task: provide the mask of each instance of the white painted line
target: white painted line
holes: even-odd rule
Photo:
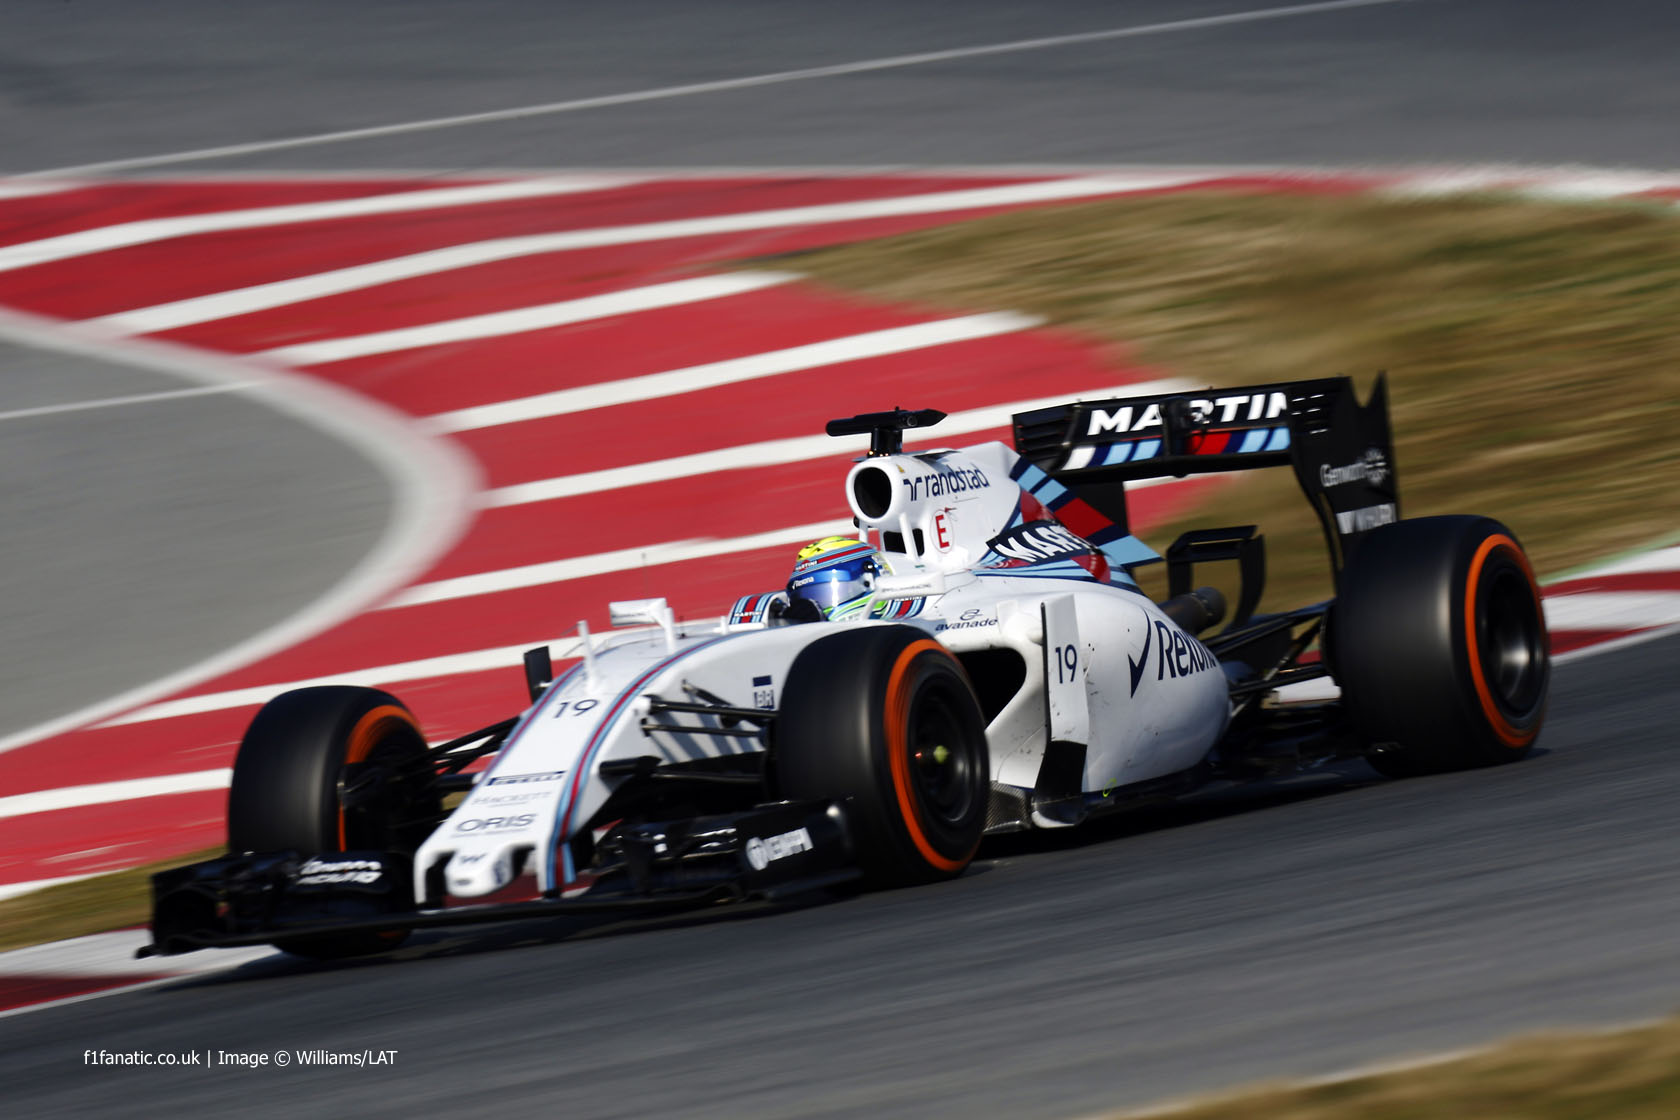
[[[1017,332],[1040,324],[1041,319],[1009,312],[974,315],[864,333],[700,365],[477,406],[431,416],[423,422],[428,431],[454,433],[652,399],[787,373]]]
[[[748,293],[797,279],[792,273],[749,272],[706,276],[553,303],[426,324],[418,326],[293,345],[260,352],[256,357],[287,365],[317,365],[360,357],[534,331],[564,325]]]
[[[1514,165],[1489,165],[1468,167],[1422,168],[1375,174],[1389,181],[1373,188],[1376,195],[1403,198],[1431,198],[1461,194],[1494,192],[1558,201],[1592,201],[1680,189],[1680,173],[1637,170],[1625,171],[1537,167]],[[1260,175],[1282,173],[1260,170]]]
[[[1527,181],[1527,177],[1517,170],[1494,167],[1474,167],[1470,168],[1451,168],[1418,172],[1404,172],[1398,182],[1379,188],[1374,192],[1380,196],[1391,196],[1403,198],[1429,198],[1475,192],[1508,189]]]
[[[703,538],[660,543],[497,570],[414,585],[386,602],[384,610],[544,585],[638,568],[700,559],[723,554],[796,543],[832,534],[849,535],[855,531],[850,518],[798,526],[728,539]],[[1172,478],[1152,478],[1129,484],[1130,490],[1173,482]],[[1006,419],[1008,405],[997,410]]]
[[[547,643],[556,659],[569,656],[576,647],[575,641],[560,642],[552,638],[536,637],[520,644],[358,669],[305,679],[189,696],[154,704],[126,712],[99,725],[110,727],[244,707],[258,707],[279,693],[297,688],[342,684],[376,686],[505,668],[511,673],[518,673],[524,651]]]
[[[0,819],[157,796],[225,789],[231,781],[231,769],[224,768],[203,771],[64,787],[0,797]]]
[[[144,962],[135,960],[134,952],[151,940],[146,930],[126,929],[100,933],[8,951],[0,954],[0,976],[55,975],[114,976],[154,973],[167,969],[147,969]]]
[[[87,321],[94,326],[121,333],[148,333],[227,318],[413,278],[532,255],[741,232],[1108,196],[1200,182],[1207,176],[1146,172],[1091,176],[702,217],[623,226],[590,228],[495,239],[455,246],[123,312]]]
[[[1555,180],[1522,185],[1519,189],[1520,193],[1533,197],[1569,201],[1586,201],[1607,199],[1659,190],[1670,190],[1680,187],[1680,176],[1638,172],[1600,172],[1575,174]]]
[[[1576,573],[1565,578],[1569,582],[1605,576],[1670,571],[1680,573],[1680,544],[1630,557],[1603,567]],[[1676,583],[1680,586],[1680,574],[1676,575]]]
[[[121,223],[0,247],[0,272],[117,249],[199,234],[278,225],[467,206],[614,188],[638,181],[628,176],[581,175],[573,177],[554,177],[375,195],[365,197],[183,215]]]
[[[130,711],[104,723],[107,727],[168,719],[242,707],[257,707],[281,692],[296,688],[334,684],[386,685],[505,668],[512,673],[526,650],[546,643],[559,661],[577,655],[577,640],[534,637],[520,644],[371,667],[323,676],[179,698]],[[510,586],[528,586],[523,580],[535,569],[573,565],[558,578],[573,578],[683,558],[712,556],[749,547],[771,547],[853,529],[849,520],[799,526],[731,541],[705,540],[671,542],[470,577],[462,580],[511,581]],[[230,770],[202,772],[17,795],[7,801],[21,804],[25,813],[184,791],[186,786],[211,789],[217,775],[232,775]],[[1560,655],[1553,660],[1561,664],[1680,632],[1680,623]],[[1328,678],[1279,689],[1280,698],[1298,700],[1331,698],[1340,691]],[[147,792],[144,782],[175,783],[159,791]],[[37,800],[62,794],[62,804]],[[487,587],[466,592],[477,593],[505,588]],[[438,583],[411,588],[442,589]],[[1548,613],[1557,600],[1547,600]],[[0,812],[0,816],[20,815],[16,812]]]
[[[1575,631],[1624,630],[1636,626],[1653,628],[1601,641],[1554,655],[1553,664],[1562,664],[1623,649],[1680,633],[1680,594],[1658,597],[1665,600],[1656,604],[1632,602],[1606,604],[1592,601],[1601,593],[1583,593],[1575,596],[1568,595],[1543,597],[1543,606],[1553,642]],[[1340,687],[1328,677],[1279,688],[1274,695],[1281,702],[1320,701],[1340,697]],[[1604,593],[1636,598],[1645,593]],[[1605,572],[1595,571],[1577,578],[1592,578]]]
[[[369,552],[310,604],[287,619],[208,658],[152,682],[0,738],[0,754],[183,690],[294,645],[366,609],[369,604],[418,576],[455,543],[468,523],[469,496],[479,490],[475,465],[447,441],[422,437],[408,418],[374,400],[353,394],[319,379],[233,360],[176,344],[149,340],[113,340],[75,326],[0,308],[0,339],[171,374],[201,385],[246,385],[250,398],[344,442],[374,464],[392,488],[392,501],[381,534]]]
[[[1628,634],[1562,653],[1553,657],[1553,664],[1561,664],[1607,653],[1617,652],[1652,641],[1680,635],[1680,623],[1676,623]]]
[[[161,391],[157,392],[33,407],[0,412],[0,421],[24,419],[75,412],[183,399],[234,392],[254,388],[258,383],[229,382],[228,384],[203,386],[186,389]]]
[[[513,506],[722,471],[859,454],[866,446],[857,439],[839,440],[821,434],[766,441],[643,463],[517,484],[484,492],[481,504],[490,508]],[[1014,413],[1066,403],[1069,397],[1065,395],[1012,402],[950,414],[934,429],[909,435],[911,444],[939,444],[946,438],[1008,425]],[[1189,388],[1187,381],[1167,380],[1136,382],[1086,394],[1091,398],[1175,392]],[[1132,489],[1156,480],[1130,483]]]
[[[0,819],[179,794],[225,790],[231,785],[232,768],[216,769],[41,790],[0,798]],[[499,667],[517,662],[524,651],[546,643],[534,641],[521,646],[479,651],[461,657],[380,667],[358,673],[262,687],[263,700],[289,689],[325,683],[359,683],[369,679],[391,682],[428,676],[444,661],[456,666]],[[0,885],[0,900],[30,890],[89,877],[83,874],[25,884]],[[577,641],[549,642],[551,655],[566,658],[577,653]],[[646,628],[614,628],[613,634],[623,634]],[[429,745],[440,746],[445,740],[439,739]]]
[[[0,976],[59,975],[96,976],[154,975],[164,973],[183,975],[215,970],[276,955],[277,951],[267,946],[234,949],[164,958],[135,959],[134,952],[151,941],[149,932],[140,928],[107,932],[0,953]]]
[[[1668,592],[1590,592],[1547,597],[1543,600],[1548,628],[1552,630],[1624,630],[1680,624],[1680,591]]]
[[[1626,630],[1636,627],[1652,628],[1553,655],[1553,664],[1561,664],[1616,651],[1680,632],[1680,592],[1672,593],[1586,593],[1543,597],[1543,607],[1554,643],[1564,635],[1577,631]],[[1274,695],[1282,702],[1319,701],[1339,697],[1341,688],[1328,677],[1279,688]],[[1588,579],[1611,572],[1612,568],[1639,571],[1672,569],[1680,549],[1666,549],[1572,578]],[[1654,562],[1667,552],[1669,563]],[[1649,566],[1634,566],[1649,561]]]
[[[32,180],[21,180],[0,181],[0,201],[69,191],[88,186],[86,182],[66,181]]]
[[[838,440],[825,436],[802,436],[731,447],[654,461],[527,482],[486,491],[479,500],[486,509],[508,507],[696,476],[715,472],[800,461],[829,456],[858,455],[864,447],[854,440]]]
[[[924,52],[696,83],[379,126],[108,161],[33,173],[63,176],[175,164],[520,119],[915,66],[1083,44],[1226,27],[1246,23],[1404,2],[1408,0],[1328,0],[1317,3],[1307,3],[1126,27]]]
[[[853,532],[851,519],[834,519],[733,538],[702,538],[665,542],[482,573],[413,586],[386,605],[399,607],[541,585],[632,569],[798,543],[830,534]],[[520,644],[359,669],[300,680],[183,697],[154,704],[116,716],[99,726],[110,727],[263,704],[280,692],[296,688],[333,684],[381,685],[517,666],[525,650],[547,643],[556,659],[571,656],[576,642],[537,638]],[[1006,420],[1014,406],[997,406],[997,414]],[[1162,478],[1135,485],[1174,481]],[[1128,391],[1141,388],[1136,384],[1126,387]]]
[[[727,539],[696,539],[661,543],[481,574],[416,586],[404,596],[416,596],[409,602],[430,602],[493,591],[533,586],[634,568],[803,542],[830,534],[854,531],[850,518],[787,527],[749,536]],[[516,645],[364,668],[297,681],[276,683],[178,698],[126,712],[100,725],[110,727],[258,705],[289,689],[330,684],[382,685],[507,667],[510,673],[516,671],[525,650],[547,643],[556,659],[570,656],[577,643],[538,638]]]
[[[115,726],[168,719],[242,707],[255,707],[288,689],[327,684],[385,685],[504,668],[514,672],[525,650],[547,643],[555,660],[576,656],[577,641],[534,638],[521,644],[350,671],[338,674],[181,698],[137,709],[110,720],[100,726]],[[1560,664],[1614,651],[1680,633],[1680,623],[1560,654],[1552,660]],[[1277,690],[1292,700],[1327,698],[1340,693],[1336,685],[1327,678]],[[852,524],[847,521],[803,528],[827,531],[832,524],[848,532]]]
[[[50,887],[83,880],[95,877],[103,872],[90,873],[6,884],[0,887],[0,901]],[[0,968],[0,976],[4,976],[4,971]],[[0,954],[0,960],[4,960],[4,954]]]
[[[367,356],[502,336],[629,314],[745,294],[799,279],[790,272],[727,272],[612,292],[529,307],[407,327],[269,349],[253,356],[289,366],[311,366]]]
[[[538,586],[640,568],[649,568],[738,552],[801,543],[825,536],[855,532],[850,518],[794,526],[730,539],[702,538],[659,543],[509,568],[416,585],[403,592],[386,605],[393,607],[408,606]]]

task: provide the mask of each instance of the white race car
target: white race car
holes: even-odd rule
[[[525,656],[532,705],[519,716],[434,748],[398,699],[372,688],[320,687],[281,694],[257,714],[236,757],[229,802],[229,855],[155,876],[152,954],[265,942],[312,957],[380,951],[422,926],[603,908],[656,909],[848,884],[901,885],[962,874],[987,833],[1072,827],[1098,814],[1221,780],[1248,780],[1360,755],[1391,775],[1510,761],[1530,750],[1546,710],[1550,666],[1538,592],[1528,561],[1510,530],[1485,517],[1400,518],[1384,384],[1361,406],[1345,378],[1073,404],[1016,416],[1014,443],[904,454],[901,433],[942,419],[937,411],[875,413],[829,423],[830,435],[871,433],[873,446],[844,479],[857,539],[820,542],[783,589],[743,596],[723,619],[679,624],[664,599],[611,604],[613,633],[581,636],[581,657],[554,680],[546,648]],[[1128,531],[1124,484],[1141,478],[1290,464],[1325,528],[1337,597],[1280,614],[1256,615],[1264,571],[1262,541],[1252,526],[1187,533],[1165,551],[1170,597],[1158,604],[1138,589],[1133,570],[1164,559]],[[1222,593],[1191,585],[1194,566],[1234,560],[1242,578],[1228,625]],[[1341,687],[1336,699],[1279,704],[1277,689],[1328,675]]]

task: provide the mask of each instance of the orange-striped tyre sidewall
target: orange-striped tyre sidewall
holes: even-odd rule
[[[1533,571],[1515,535],[1499,522],[1479,516],[1439,516],[1398,521],[1370,531],[1338,578],[1338,595],[1329,612],[1327,645],[1347,716],[1358,737],[1371,747],[1370,764],[1383,773],[1398,777],[1507,762],[1526,755],[1539,737],[1549,697],[1550,661],[1541,601]]]
[[[418,768],[428,748],[420,728],[409,710],[387,692],[347,686],[311,686],[281,694],[262,707],[242,739],[229,792],[229,842],[231,852],[295,852],[304,857],[349,850],[368,850],[410,855],[432,823],[430,810],[442,813],[433,784]],[[311,958],[334,958],[383,951],[406,939],[406,929],[279,937],[272,943],[286,951]],[[372,804],[347,814],[343,796],[348,769],[365,766],[390,767]]]
[[[954,874],[964,869],[972,859],[978,847],[978,839],[957,857],[948,856],[938,850],[929,836],[928,821],[910,771],[911,764],[910,721],[916,681],[913,668],[917,658],[930,657],[946,660],[961,674],[960,664],[941,646],[929,638],[912,643],[900,652],[889,673],[883,715],[884,719],[883,734],[900,821],[917,851],[930,868],[945,874]]]
[[[407,730],[423,738],[421,730],[411,713],[404,707],[397,705],[380,705],[362,715],[346,737],[344,760],[345,765],[365,763],[375,747],[394,731]],[[337,826],[339,851],[347,848],[346,824],[344,810],[341,803],[337,811]]]
[[[1494,533],[1483,539],[1471,558],[1465,580],[1462,624],[1469,671],[1480,713],[1493,733],[1505,746],[1514,750],[1525,750],[1532,745],[1539,732],[1539,720],[1529,720],[1527,726],[1519,726],[1510,719],[1496,698],[1484,667],[1478,621],[1481,616],[1479,600],[1484,588],[1483,575],[1494,560],[1509,560],[1522,572],[1536,612],[1541,611],[1539,588],[1527,556],[1514,539],[1506,533]]]
[[[770,769],[776,793],[788,800],[833,801],[843,809],[856,862],[867,885],[886,888],[959,875],[972,859],[984,830],[990,789],[988,751],[981,705],[960,662],[924,630],[905,625],[866,623],[823,630],[794,659],[787,672],[772,733]]]

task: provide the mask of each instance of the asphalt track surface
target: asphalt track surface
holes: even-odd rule
[[[1371,783],[1359,768],[1143,821],[1133,836],[1003,853],[957,883],[794,910],[570,936],[564,923],[424,940],[397,961],[336,967],[253,965],[229,980],[186,983],[0,1021],[0,1070],[18,1114],[155,1114],[161,1110],[410,1114],[488,1100],[517,1111],[556,1106],[581,1115],[1067,1114],[1242,1081],[1473,1044],[1517,1030],[1667,1012],[1680,998],[1670,744],[1680,644],[1672,638],[1565,667],[1540,756],[1509,769],[1406,783]],[[1671,67],[1680,21],[1669,5],[1419,2],[1019,53],[166,167],[161,170],[552,167],[708,164],[1520,161],[1680,165]],[[1238,3],[967,5],[961,13],[893,4],[582,5],[293,4],[246,11],[202,2],[138,5],[12,4],[0,16],[6,172],[16,173],[861,59],[1237,11]],[[186,1071],[83,1068],[86,1049],[399,1049],[391,1070]],[[193,534],[226,572],[258,548],[231,530],[252,499],[246,480],[177,470],[177,492],[203,512]],[[357,523],[374,477],[344,468],[349,504],[319,503],[304,515]],[[340,555],[284,561],[273,580],[334,579],[356,546],[340,542]],[[84,413],[55,437],[73,463],[103,435]],[[167,439],[177,419],[148,417],[128,431],[134,446]],[[65,515],[36,530],[82,541],[99,526]],[[197,629],[206,653],[220,647],[201,619],[159,613],[152,625]],[[310,433],[288,453],[309,458]]]
[[[1224,163],[1525,161],[1662,167],[1680,165],[1680,84],[1670,80],[1680,12],[1659,0],[1619,0],[1586,8],[1563,0],[1406,0],[1277,18],[1219,22],[1279,5],[1222,0],[965,4],[959,13],[878,0],[842,6],[778,0],[709,5],[663,0],[587,6],[375,0],[351,6],[312,0],[236,7],[194,0],[135,5],[115,0],[26,0],[0,9],[0,173],[29,174],[129,160],[129,172],[207,173],[392,168],[440,171],[626,166]],[[0,586],[0,624],[32,641],[7,659],[0,736],[186,668],[260,626],[290,617],[374,544],[383,525],[380,473],[333,451],[330,471],[316,469],[318,437],[294,420],[272,419],[256,440],[296,466],[307,510],[250,486],[237,455],[220,454],[216,471],[184,454],[147,481],[147,501],[110,511],[84,500],[40,506],[30,497],[7,497],[7,524],[27,526]],[[1128,35],[484,123],[220,158],[177,160],[178,153],[934,52],[1125,29]],[[77,496],[102,492],[98,460],[113,449],[110,417],[89,412],[59,416],[52,429],[54,484]],[[130,445],[156,446],[199,412],[198,432],[237,432],[257,422],[242,402],[200,401],[138,413],[121,429]],[[37,403],[30,364],[66,362],[36,354],[5,361],[0,413]],[[160,503],[199,511],[186,535],[152,513]],[[57,380],[121,383],[108,367],[92,363]],[[23,477],[46,464],[21,438]],[[228,610],[182,609],[201,591]]]
[[[662,925],[587,926],[559,921],[421,937],[391,959],[330,967],[264,960],[223,975],[0,1020],[0,1073],[17,1116],[187,1114],[412,1116],[475,1110],[596,1117],[1069,1116],[1247,1080],[1310,1073],[1481,1043],[1518,1031],[1670,1013],[1680,998],[1673,804],[1680,795],[1680,772],[1670,764],[1672,701],[1649,683],[1680,674],[1680,637],[1562,667],[1542,750],[1518,766],[1405,782],[1376,781],[1362,765],[1143,815],[1102,833],[989,850],[970,873],[952,883],[772,912],[744,908]],[[206,1051],[398,1050],[394,1066],[356,1069],[84,1068],[83,1050]]]
[[[139,687],[280,623],[315,600],[374,546],[385,523],[391,486],[362,453],[331,436],[237,393],[199,393],[205,386],[166,373],[39,348],[0,343],[0,522],[6,526],[5,576],[0,581],[0,736],[34,726],[109,696]]]
[[[924,64],[173,166],[272,169],[927,164],[1502,161],[1669,167],[1680,163],[1680,84],[1671,79],[1680,12],[1663,0],[1615,0],[1586,6],[1569,0],[1408,0],[1359,8],[938,61]],[[24,172],[702,83],[913,54],[1282,8],[1275,0],[978,0],[958,6],[885,0],[744,0],[704,5],[672,0],[624,0],[611,4],[534,4],[521,0],[371,0],[353,5],[307,0],[236,6],[193,0],[136,5],[118,0],[21,0],[0,10],[0,108],[19,126],[0,151],[0,171]]]

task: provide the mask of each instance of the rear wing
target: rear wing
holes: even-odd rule
[[[1365,532],[1400,518],[1385,377],[1380,375],[1368,401],[1360,405],[1350,378],[1340,377],[1215,390],[1073,403],[1016,414],[1013,420],[1015,450],[1119,524],[1126,527],[1125,484],[1143,479],[1290,465],[1324,529],[1333,569],[1338,575]]]

